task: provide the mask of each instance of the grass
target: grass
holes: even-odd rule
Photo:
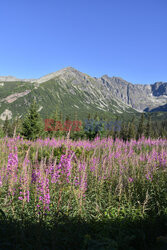
[[[167,187],[166,183],[167,177],[167,141],[163,139],[153,140],[142,138],[137,142],[133,140],[126,143],[118,139],[114,142],[112,138],[104,139],[97,138],[93,141],[73,141],[68,139],[52,139],[38,140],[34,142],[24,140],[18,137],[13,139],[5,138],[0,141],[0,249],[142,249],[166,249],[167,223]]]

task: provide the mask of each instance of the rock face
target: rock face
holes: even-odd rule
[[[133,108],[139,111],[150,111],[160,106],[164,106],[167,102],[167,82],[157,82],[151,85],[147,84],[146,85],[138,84],[133,84],[126,81],[120,78],[116,77],[109,77],[105,75],[100,78],[100,79],[103,84],[111,91],[112,95],[125,103],[129,105]],[[165,111],[165,109],[162,110]]]
[[[12,120],[12,112],[10,110],[6,109],[5,110],[0,116],[0,119],[4,121],[5,121],[6,117],[10,120],[11,118]]]

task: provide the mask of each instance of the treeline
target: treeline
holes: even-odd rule
[[[7,117],[3,124],[0,128],[0,136],[1,138],[5,136],[11,137],[20,136],[26,139],[32,140],[36,140],[38,137],[43,139],[49,137],[51,138],[68,137],[75,140],[80,139],[86,139],[93,140],[96,136],[105,137],[112,136],[114,139],[119,138],[125,141],[133,139],[137,140],[143,136],[147,138],[167,138],[167,120],[153,122],[151,119],[151,113],[142,113],[139,120],[135,117],[130,121],[126,122],[117,118],[115,121],[104,118],[99,117],[97,114],[93,115],[89,114],[83,121],[78,121],[77,113],[76,113],[74,121],[71,121],[69,116],[63,117],[63,114],[57,109],[50,118],[48,123],[42,119],[38,111],[38,106],[35,101],[34,101],[29,108],[24,118],[20,119],[16,119],[11,122]]]

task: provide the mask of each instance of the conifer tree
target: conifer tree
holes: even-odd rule
[[[137,140],[142,137],[142,136],[145,132],[144,121],[144,113],[142,113],[141,116],[138,127],[137,135],[136,138]]]
[[[114,142],[116,138],[119,138],[120,134],[120,128],[119,124],[120,126],[120,121],[117,119],[119,119],[117,115],[116,118],[116,119],[114,123],[113,130],[113,136]]]
[[[121,127],[120,136],[121,139],[122,137],[123,141],[127,141],[128,135],[127,134],[128,130],[127,132],[127,126],[125,124],[124,122]]]
[[[94,119],[91,119],[91,115],[89,114],[88,113],[88,118],[85,120],[84,125],[85,134],[88,139],[91,140],[95,138],[98,132],[96,128],[96,124]]]
[[[146,138],[151,137],[152,137],[152,133],[151,124],[151,115],[149,114],[147,123],[146,128],[145,134]]]
[[[89,113],[87,117],[88,120],[92,119],[91,118],[91,114]]]
[[[62,113],[59,111],[58,106],[52,116],[53,121],[54,120],[53,124],[52,128],[53,126],[53,131],[49,131],[48,133],[50,137],[54,137],[58,138],[63,136],[64,133],[63,128],[64,126],[62,118]]]
[[[77,111],[75,111],[74,116],[75,119],[74,120],[72,126],[72,132],[70,134],[70,138],[75,140],[82,139],[83,139],[85,135],[85,131],[84,130],[82,121],[78,118],[78,114]]]
[[[157,121],[156,121],[152,123],[152,127],[154,127],[154,131],[153,129],[152,134],[153,138],[158,138],[159,136],[159,132],[158,125]]]
[[[134,117],[131,122],[128,123],[128,127],[127,138],[130,142],[131,139],[134,139],[136,137],[136,133],[134,121]]]
[[[30,106],[24,119],[22,125],[22,130],[21,134],[27,139],[34,140],[38,138],[39,137],[41,137],[44,132],[44,127],[39,113],[38,112],[38,106],[36,102],[37,101],[33,101],[33,102]]]

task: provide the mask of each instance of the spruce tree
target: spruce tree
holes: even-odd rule
[[[48,131],[48,134],[50,138],[53,137],[54,137],[58,138],[63,136],[64,134],[63,128],[64,126],[62,118],[62,116],[61,112],[60,112],[58,107],[57,107],[51,118],[54,120],[53,124],[52,128],[53,126],[53,131]],[[55,127],[55,132],[54,130]]]
[[[136,137],[136,133],[134,121],[134,117],[131,122],[128,123],[128,127],[127,138],[130,142],[131,139],[134,139]]]
[[[126,142],[128,137],[128,132],[127,127],[124,122],[121,127],[120,136],[121,140],[122,138],[124,142]]]
[[[151,116],[149,113],[148,121],[147,122],[145,134],[146,138],[151,137],[152,137],[152,133],[151,124]]]
[[[120,134],[120,121],[117,119],[119,119],[117,115],[116,118],[116,119],[114,123],[113,130],[113,136],[112,136],[115,142],[116,138],[119,138]]]
[[[74,120],[72,126],[72,130],[70,134],[70,138],[74,140],[76,140],[83,139],[85,135],[85,131],[84,130],[82,121],[78,118],[78,113],[76,110],[74,113]]]
[[[142,113],[139,123],[138,128],[137,134],[136,138],[137,140],[142,137],[142,134],[143,136],[145,132],[144,121],[144,113]]]
[[[95,120],[93,119],[91,119],[91,115],[89,113],[88,115],[88,119],[85,120],[84,124],[85,136],[90,140],[92,140],[96,137],[97,133],[95,124]]]
[[[158,138],[159,137],[159,133],[158,124],[156,120],[152,125],[153,128],[154,126],[154,129],[152,133],[153,138]]]
[[[89,113],[87,117],[88,120],[92,119],[91,118],[91,114]]]
[[[38,112],[38,106],[36,102],[34,100],[33,102],[30,106],[24,119],[22,125],[22,130],[21,134],[27,139],[32,140],[34,140],[41,136],[44,132],[44,127],[39,113]]]

